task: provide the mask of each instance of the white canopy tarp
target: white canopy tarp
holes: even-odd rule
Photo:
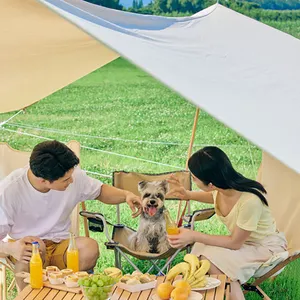
[[[191,17],[181,18],[171,18],[140,15],[108,9],[79,0],[38,0],[53,10],[146,71],[241,134],[248,139],[280,160],[299,173],[300,169],[300,124],[299,120],[300,102],[299,84],[300,80],[300,40],[217,4]]]
[[[300,77],[300,41],[284,33],[228,9],[220,5],[215,5],[191,17],[181,18],[171,18],[137,15],[96,6],[80,0],[10,0],[0,2],[0,113],[21,109],[41,99],[118,57],[120,54],[151,74],[274,156],[264,153],[260,176],[269,193],[269,203],[277,222],[279,230],[284,231],[288,239],[291,252],[300,250],[300,241],[298,232],[300,213],[300,173],[300,123],[298,117],[300,105],[299,85]],[[70,24],[67,19],[79,27]],[[102,42],[96,42],[92,37]],[[58,15],[45,6],[55,11]]]

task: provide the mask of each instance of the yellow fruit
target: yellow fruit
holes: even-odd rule
[[[187,282],[191,285],[189,286],[193,287],[193,285],[197,282],[201,281],[205,279],[205,275],[202,276],[198,278],[193,277],[188,279]]]
[[[167,282],[162,283],[158,285],[157,290],[156,292],[159,297],[163,300],[168,300],[170,298],[171,292],[172,292],[174,288],[171,283],[167,281]]]
[[[178,287],[174,289],[171,293],[171,299],[174,300],[187,300],[189,296],[189,295],[188,291],[184,288],[180,288]]]
[[[202,277],[196,280],[190,284],[192,288],[200,288],[206,286],[207,282],[207,280],[205,276]]]
[[[190,254],[186,254],[184,257],[184,261],[190,264],[190,275],[189,277],[193,276],[193,275],[200,266],[199,259],[196,255]]]
[[[184,276],[184,280],[186,280],[188,278],[190,269],[190,265],[189,264],[185,262],[182,262],[176,265],[172,268],[171,269],[166,276],[166,277],[168,281],[171,280],[175,279],[176,276],[180,274],[183,274]]]
[[[182,288],[188,292],[188,296],[189,295],[191,291],[191,287],[189,283],[187,281],[179,280],[181,281],[177,281],[175,284],[175,288]]]
[[[113,267],[109,267],[110,268],[106,268],[104,271],[104,275],[105,274],[113,278],[121,278],[122,276],[122,271],[120,269]]]
[[[206,260],[202,260],[198,263],[200,263],[200,265],[199,269],[192,275],[196,278],[198,278],[204,275],[209,271],[210,267],[211,266],[210,261]]]

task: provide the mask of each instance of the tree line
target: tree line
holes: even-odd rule
[[[300,0],[252,0],[246,1],[224,0],[220,0],[221,4],[232,9],[257,20],[262,21],[291,21],[300,20]],[[154,0],[148,5],[144,6],[142,0],[133,0],[132,7],[126,9],[120,4],[119,0],[85,0],[85,1],[115,9],[124,10],[137,13],[154,15],[175,16],[186,16],[191,15],[215,3],[215,0]],[[286,8],[294,8],[289,10]]]

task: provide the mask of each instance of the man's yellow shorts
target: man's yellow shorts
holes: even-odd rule
[[[69,242],[69,238],[58,243],[56,243],[50,240],[43,240],[44,244],[45,242],[46,250],[45,259],[43,267],[52,266],[56,266],[60,269],[65,269],[66,265],[64,261],[64,257],[68,248]],[[16,259],[15,258],[10,256],[10,260],[14,263],[16,263]],[[14,240],[9,240],[9,242],[14,242]]]

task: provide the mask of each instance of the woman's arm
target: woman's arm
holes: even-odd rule
[[[172,185],[172,189],[168,192],[167,197],[173,197],[178,198],[184,200],[194,200],[200,202],[213,204],[214,202],[212,193],[208,192],[198,191],[190,191],[185,189],[184,187],[180,182],[175,176],[171,175],[169,179],[168,178],[168,183]]]
[[[208,245],[226,248],[234,250],[240,249],[250,235],[252,231],[247,231],[240,228],[236,226],[232,234],[228,236],[223,236],[203,234],[203,233],[181,228],[179,235],[168,235],[170,245],[174,248],[181,248],[189,244],[197,242],[202,243]]]
[[[187,197],[189,197],[185,200],[194,200],[200,202],[212,204],[214,204],[214,201],[213,196],[211,192],[195,191],[187,191]]]

